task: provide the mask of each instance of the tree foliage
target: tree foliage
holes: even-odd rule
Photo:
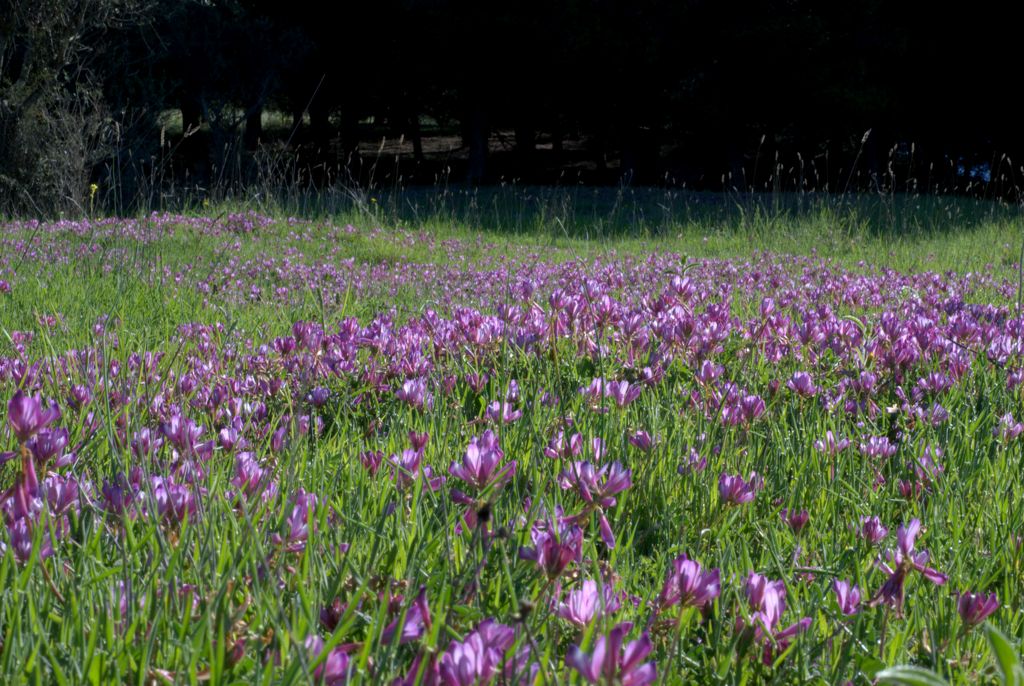
[[[476,183],[511,177],[546,182],[584,168],[590,182],[683,183],[692,187],[768,188],[781,182],[824,190],[879,187],[902,177],[903,188],[963,189],[980,168],[987,174],[1010,174],[1022,147],[1013,114],[1010,69],[1015,63],[1014,22],[986,0],[957,15],[922,1],[823,3],[806,0],[679,1],[537,0],[491,5],[459,0],[386,0],[329,7],[309,1],[243,0],[0,0],[0,210],[44,213],[81,207],[91,181],[101,180],[130,196],[159,171],[162,178],[206,188],[242,186],[251,180],[256,152],[270,145],[298,159],[312,182],[366,182],[366,141],[403,136],[412,142],[419,179],[437,178],[423,147],[425,134],[461,137],[457,175]],[[285,131],[265,132],[261,114],[272,109],[293,123]],[[182,134],[168,141],[160,115],[180,111]]]

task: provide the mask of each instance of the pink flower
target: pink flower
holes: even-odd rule
[[[325,686],[342,686],[348,682],[350,662],[348,654],[340,647],[331,650],[324,659],[320,661],[324,652],[324,642],[319,636],[313,635],[307,638],[304,645],[310,656],[312,662],[321,661],[313,672],[314,679]]]
[[[860,589],[856,586],[851,587],[848,582],[836,579],[833,583],[833,589],[835,593],[840,610],[843,614],[848,616],[856,614],[859,610],[859,606],[861,599]]]
[[[1000,604],[995,593],[988,595],[970,592],[963,592],[958,594],[958,612],[967,630],[982,622],[999,608]]]
[[[861,517],[861,536],[871,544],[876,544],[886,537],[888,531],[887,527],[883,526],[880,520],[877,516]]]
[[[658,600],[659,611],[675,605],[704,608],[720,595],[720,569],[705,571],[698,562],[689,559],[683,555],[674,560]]]
[[[791,529],[795,533],[799,534],[805,527],[809,520],[809,514],[807,510],[796,511],[784,509],[779,513],[781,518]]]
[[[773,648],[779,652],[785,651],[793,637],[807,629],[812,621],[808,616],[783,629],[778,628],[783,613],[786,607],[786,589],[782,581],[773,581],[751,571],[745,583],[745,589],[750,607],[754,611],[748,620],[753,632],[754,643],[764,643],[763,660],[767,665],[773,661]],[[738,619],[737,624],[742,626],[743,620]]]
[[[616,593],[610,585],[605,585],[600,588],[595,580],[585,580],[580,588],[570,591],[565,601],[559,603],[556,612],[558,616],[581,628],[588,626],[595,618],[608,615],[617,612],[621,605],[620,594]]]
[[[478,490],[483,490],[492,484],[503,484],[515,474],[516,462],[512,461],[499,470],[498,466],[504,454],[499,445],[497,437],[492,431],[486,430],[482,436],[471,439],[461,462],[452,463],[449,470],[449,474],[465,482],[472,487]]]
[[[578,433],[574,434],[566,443],[564,432],[560,430],[557,435],[550,440],[544,451],[545,456],[553,459],[566,458],[577,456],[581,453],[583,444],[583,437]]]
[[[406,613],[400,631],[397,618],[385,628],[380,642],[385,645],[391,643],[395,636],[399,637],[398,644],[405,644],[423,637],[432,624],[431,617],[426,595],[426,587],[422,585],[412,605]]]
[[[452,641],[440,659],[439,672],[441,683],[447,686],[482,686],[490,683],[505,661],[505,655],[514,642],[514,631],[509,627],[488,619],[483,622],[461,642]]]
[[[902,613],[904,598],[904,586],[908,573],[915,570],[934,584],[943,585],[947,582],[947,576],[926,566],[930,557],[927,551],[914,552],[915,539],[921,528],[921,521],[915,518],[908,525],[899,527],[897,534],[897,549],[889,551],[888,556],[891,566],[879,560],[878,565],[889,577],[868,603],[871,608],[884,603],[896,608],[897,613]]]
[[[435,476],[432,468],[428,465],[421,465],[422,453],[411,449],[406,449],[399,455],[392,455],[390,459],[393,477],[398,488],[403,490],[411,486],[422,476],[424,480],[424,486],[432,491],[436,491],[444,484],[445,476]]]
[[[577,461],[559,475],[560,486],[564,489],[575,487],[587,505],[583,512],[575,516],[574,520],[579,521],[587,517],[594,511],[599,513],[600,532],[602,539],[609,548],[614,548],[615,539],[604,510],[617,504],[614,495],[632,486],[631,470],[626,469],[618,462],[598,468],[588,462]]]
[[[754,500],[760,484],[758,474],[752,472],[748,481],[744,481],[740,475],[730,475],[722,473],[719,480],[719,494],[723,502],[729,505],[735,505],[748,503]]]
[[[628,440],[630,444],[645,452],[649,452],[655,445],[655,439],[647,432],[643,430],[636,430],[628,435]]]
[[[41,430],[57,421],[61,418],[61,411],[54,402],[49,408],[44,409],[41,396],[28,396],[18,389],[9,401],[7,421],[19,443],[24,443]]]
[[[824,439],[817,440],[814,444],[816,450],[827,455],[835,455],[845,450],[850,446],[850,439],[837,439],[831,430],[827,430]]]
[[[809,373],[798,371],[793,374],[791,378],[787,383],[787,387],[801,397],[812,397],[817,394],[818,389],[815,385],[812,377]]]
[[[402,386],[395,394],[398,399],[417,409],[430,409],[433,405],[433,396],[428,392],[425,380],[418,378],[406,380]]]
[[[627,381],[624,380],[619,382],[609,382],[605,388],[605,395],[612,398],[617,406],[622,408],[628,405],[638,398],[641,392],[642,387],[638,385],[632,385]]]
[[[509,402],[503,401],[494,401],[488,405],[484,415],[488,421],[500,424],[508,424],[513,423],[521,418],[523,414],[521,410],[515,410]]]
[[[656,678],[656,671],[654,662],[643,662],[653,648],[648,634],[644,632],[640,639],[631,642],[623,647],[623,638],[633,628],[631,623],[621,623],[612,629],[608,636],[597,637],[593,652],[589,655],[585,653],[577,646],[571,646],[566,657],[566,664],[574,669],[590,684],[618,684],[622,686],[645,686],[654,682]]]
[[[1000,436],[1004,442],[1008,442],[1014,440],[1024,432],[1024,423],[1015,421],[1011,413],[1006,413],[1000,418],[999,425],[993,429],[993,433]]]
[[[533,547],[521,547],[519,553],[520,559],[533,562],[541,568],[549,579],[558,578],[570,562],[581,560],[582,554],[583,531],[577,526],[538,521],[531,529],[531,536]]]

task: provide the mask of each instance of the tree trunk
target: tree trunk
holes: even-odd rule
[[[553,153],[556,153],[558,163],[561,164],[561,153],[563,152],[564,144],[564,133],[561,119],[562,118],[556,115],[552,127],[551,136]]]
[[[422,139],[422,132],[418,113],[415,111],[409,116],[409,126],[410,136],[413,147],[414,159],[416,163],[423,163],[424,157]]]
[[[263,108],[259,107],[249,112],[245,123],[244,136],[244,143],[246,150],[253,151],[258,148],[263,134],[262,121]]]
[[[326,155],[330,137],[329,110],[323,97],[315,97],[309,105],[310,127],[312,140],[317,156],[320,157]]]
[[[208,150],[206,149],[207,139],[200,131],[201,119],[201,105],[198,98],[191,95],[186,95],[180,104],[183,138],[180,144],[180,155],[186,171],[193,177],[196,182],[205,183],[207,172]]]
[[[359,151],[359,114],[351,105],[345,105],[341,112],[340,146],[341,164],[347,171],[350,179],[358,181],[362,171],[362,161]]]
[[[536,144],[536,133],[532,126],[525,122],[520,121],[514,129],[516,156],[520,174],[530,173]]]
[[[474,102],[470,107],[463,125],[464,132],[463,136],[464,142],[469,148],[469,156],[466,177],[466,182],[470,184],[477,184],[483,181],[486,170],[489,132],[484,110],[480,102]]]

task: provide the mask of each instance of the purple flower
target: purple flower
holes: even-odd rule
[[[704,360],[701,365],[695,376],[698,381],[705,385],[710,385],[724,373],[724,367],[716,364],[709,360]]]
[[[288,417],[283,417],[281,426],[272,434],[270,444],[271,451],[274,453],[279,453],[284,449],[289,430]]]
[[[447,686],[484,686],[490,683],[505,661],[505,656],[514,641],[515,635],[513,629],[489,619],[483,622],[461,642],[452,641],[440,659],[439,672],[441,683]]]
[[[604,379],[600,378],[593,378],[590,384],[586,387],[581,387],[579,391],[589,402],[590,406],[594,409],[600,408],[601,402],[601,398],[607,396],[606,383]]]
[[[16,559],[20,562],[25,562],[29,560],[33,552],[35,526],[29,516],[21,516],[8,525],[8,539]],[[48,531],[44,530],[38,550],[40,560],[51,557],[54,553],[54,542],[51,538]],[[6,544],[0,540],[0,554],[6,549]]]
[[[313,635],[307,638],[304,644],[312,662],[320,661],[319,665],[312,671],[314,679],[325,686],[342,686],[348,682],[350,667],[350,659],[343,647],[333,648],[321,662],[324,649],[324,642],[319,636]]]
[[[390,459],[393,477],[398,488],[403,490],[414,484],[421,475],[424,479],[424,484],[430,491],[437,491],[445,481],[445,476],[435,476],[431,467],[427,465],[421,465],[422,453],[411,449],[406,449],[400,455],[392,455]]]
[[[376,475],[383,460],[384,456],[381,451],[362,451],[359,455],[360,464],[372,475]]]
[[[513,423],[521,418],[523,414],[521,410],[514,410],[512,406],[509,402],[501,401],[494,401],[487,406],[485,413],[486,420],[499,424],[508,424]]]
[[[799,534],[805,527],[809,520],[809,514],[807,510],[796,511],[784,509],[779,513],[781,518],[791,529],[795,533]]]
[[[793,374],[791,378],[787,383],[787,387],[801,397],[812,397],[817,394],[818,390],[814,383],[812,376],[806,372],[798,371]]]
[[[848,582],[836,579],[833,583],[833,589],[836,595],[840,611],[843,614],[848,616],[856,614],[859,610],[859,606],[861,599],[860,589],[856,586],[851,587]]]
[[[699,563],[682,555],[675,559],[663,586],[658,602],[659,611],[672,606],[704,608],[720,595],[720,569],[704,570]]]
[[[47,462],[56,457],[55,467],[62,467],[72,463],[75,458],[74,453],[65,454],[64,450],[68,446],[69,435],[66,429],[60,428],[56,429],[42,429],[27,444],[36,462],[40,467],[45,466]]]
[[[895,454],[897,450],[897,446],[891,443],[887,436],[870,436],[865,441],[861,442],[859,448],[862,454],[868,457],[879,457],[888,458]]]
[[[567,469],[562,471],[559,477],[559,482],[562,489],[568,489],[575,486],[583,499],[588,503],[594,503],[603,508],[611,507],[616,504],[616,499],[612,496],[632,486],[631,470],[625,468],[618,461],[598,468],[588,461],[576,461]]]
[[[647,432],[643,430],[637,430],[628,435],[628,440],[630,444],[645,452],[649,452],[655,444],[655,439]]]
[[[501,485],[507,482],[515,473],[516,462],[512,461],[500,469],[497,469],[504,454],[498,444],[498,437],[491,431],[487,429],[482,436],[471,439],[461,463],[452,463],[449,470],[451,475],[462,480],[477,490],[483,490],[493,484]]]
[[[595,511],[599,513],[600,534],[607,548],[615,548],[615,538],[604,510],[617,504],[614,495],[632,486],[630,471],[617,462],[596,469],[590,462],[577,462],[560,474],[559,481],[562,489],[576,488],[587,505],[582,512],[574,517],[574,521],[581,521]]]
[[[644,367],[641,371],[641,382],[648,387],[656,386],[664,377],[665,373],[664,368],[660,366],[654,367]]]
[[[999,426],[994,428],[993,433],[1000,436],[1004,442],[1008,442],[1014,440],[1024,432],[1024,423],[1015,421],[1011,413],[1006,413],[1000,419]]]
[[[103,509],[110,514],[134,516],[135,499],[139,490],[138,483],[134,481],[130,482],[126,480],[123,474],[119,474],[112,481],[105,481],[102,487]]]
[[[1000,604],[995,593],[988,595],[970,592],[963,592],[958,594],[957,609],[966,629],[970,629],[982,622],[999,608]]]
[[[218,433],[217,438],[218,445],[225,451],[230,452],[234,450],[236,446],[240,448],[244,448],[246,444],[245,439],[241,436],[241,432],[233,426],[222,428]]]
[[[637,640],[623,646],[623,640],[632,627],[631,623],[621,623],[612,629],[608,636],[599,636],[596,641],[593,652],[589,656],[577,646],[571,646],[566,657],[566,664],[574,669],[590,684],[618,684],[622,686],[645,686],[654,682],[656,678],[655,663],[643,661],[652,651],[652,644],[646,632]]]
[[[534,547],[521,547],[519,553],[520,559],[534,562],[541,568],[549,579],[558,578],[570,562],[581,560],[582,554],[583,531],[577,526],[560,526],[549,522],[539,521],[531,528],[531,539]]]
[[[811,624],[811,618],[805,617],[783,629],[777,628],[786,607],[786,590],[783,582],[770,580],[751,571],[745,583],[745,589],[750,607],[754,611],[748,621],[753,630],[753,638],[756,643],[764,643],[763,661],[769,665],[773,660],[773,646],[779,652],[785,651],[792,637],[804,631]],[[737,619],[737,625],[742,625],[743,619]]]
[[[409,431],[409,438],[413,450],[422,453],[429,441],[429,433],[425,432],[421,432]]]
[[[824,439],[819,439],[813,444],[816,450],[827,455],[835,455],[845,450],[850,446],[850,439],[837,439],[831,430],[827,430]]]
[[[780,580],[771,580],[766,577],[751,571],[744,583],[744,588],[750,607],[764,622],[768,629],[774,628],[778,622],[786,607],[786,589],[784,583]]]
[[[391,643],[395,636],[399,635],[399,644],[405,644],[422,638],[431,626],[431,617],[426,595],[426,587],[422,585],[413,603],[406,613],[400,632],[398,628],[398,618],[385,628],[380,642],[385,645]]]
[[[544,451],[545,456],[554,459],[575,457],[581,453],[583,445],[583,438],[581,434],[576,433],[566,442],[564,432],[560,430],[555,437],[550,440]]]
[[[937,479],[944,471],[943,466],[937,462],[942,456],[942,449],[935,447],[927,446],[922,455],[913,466],[916,476],[919,482],[927,486]]]
[[[622,408],[628,405],[638,398],[642,390],[642,386],[636,385],[632,385],[627,381],[624,380],[619,382],[609,382],[606,386],[605,391],[605,395],[612,398],[617,406]]]
[[[333,632],[349,608],[348,604],[343,604],[340,598],[335,598],[330,605],[322,607],[319,614],[319,622],[326,632]]]
[[[754,500],[759,486],[759,476],[752,471],[749,481],[744,481],[740,475],[729,475],[725,473],[721,473],[718,486],[721,500],[729,505],[745,504]]]
[[[167,422],[161,424],[161,432],[183,456],[191,456],[197,451],[199,439],[202,435],[203,427],[188,419],[174,413]]]
[[[585,580],[580,588],[570,591],[565,601],[559,603],[556,612],[558,616],[581,628],[588,626],[595,618],[612,614],[618,611],[621,603],[619,594],[614,591],[610,585],[604,585],[599,589],[596,580]]]
[[[908,525],[897,528],[897,549],[889,551],[888,556],[891,566],[879,560],[878,565],[889,577],[868,603],[871,608],[884,603],[896,608],[897,613],[902,613],[904,598],[904,584],[909,572],[915,570],[934,584],[943,585],[947,582],[947,576],[926,566],[929,560],[929,555],[927,551],[914,552],[915,539],[921,528],[921,521],[915,518]]]
[[[877,516],[870,516],[868,517],[861,517],[861,536],[871,544],[876,544],[886,537],[888,531],[887,527],[883,526],[880,520]]]
[[[433,405],[433,397],[427,390],[426,382],[423,379],[418,378],[405,381],[402,386],[395,394],[398,399],[405,402],[414,408],[419,409],[425,408],[430,409]]]
[[[756,395],[746,395],[740,401],[740,409],[744,423],[749,424],[763,415],[766,410],[766,406],[762,398]]]
[[[151,457],[163,444],[163,439],[159,437],[156,433],[148,428],[142,428],[134,434],[130,442],[132,453],[139,459]]]
[[[327,388],[321,387],[317,387],[310,392],[309,397],[310,403],[315,407],[319,408],[324,406],[330,397],[330,392]]]
[[[696,449],[691,448],[689,454],[679,466],[676,471],[681,475],[688,475],[703,472],[707,465],[707,458],[700,455]]]
[[[50,474],[40,485],[40,494],[46,499],[50,512],[56,515],[62,514],[73,507],[77,512],[79,499],[79,482],[72,476],[66,477],[56,474]]]
[[[41,430],[57,421],[61,418],[61,411],[54,402],[49,408],[44,409],[41,396],[27,396],[19,389],[9,401],[7,421],[19,443],[24,443]]]
[[[309,493],[300,488],[292,497],[292,508],[285,520],[286,532],[284,536],[276,533],[271,536],[272,543],[279,546],[283,546],[286,552],[300,552],[304,550],[310,533],[315,526],[314,511],[317,505],[317,498],[315,494]]]
[[[270,469],[263,469],[253,457],[251,453],[243,452],[235,456],[235,474],[230,482],[241,494],[247,498],[258,496],[272,497],[276,492],[276,486],[272,481]]]
[[[196,514],[197,508],[195,498],[191,490],[185,485],[176,483],[170,479],[155,476],[151,478],[152,490],[152,496],[156,506],[156,514],[163,519],[174,524],[180,523],[187,517],[191,518]]]

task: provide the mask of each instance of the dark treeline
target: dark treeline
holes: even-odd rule
[[[1002,3],[977,1],[950,13],[924,0],[841,2],[798,0],[629,0],[522,0],[510,4],[459,0],[376,0],[359,4],[269,0],[0,0],[0,211],[45,214],[103,202],[129,209],[175,192],[198,194],[280,185],[482,183],[499,182],[670,185],[697,189],[870,190],[1007,193],[1017,188],[1024,143],[1014,107],[1018,54],[1016,21],[999,13]]]

